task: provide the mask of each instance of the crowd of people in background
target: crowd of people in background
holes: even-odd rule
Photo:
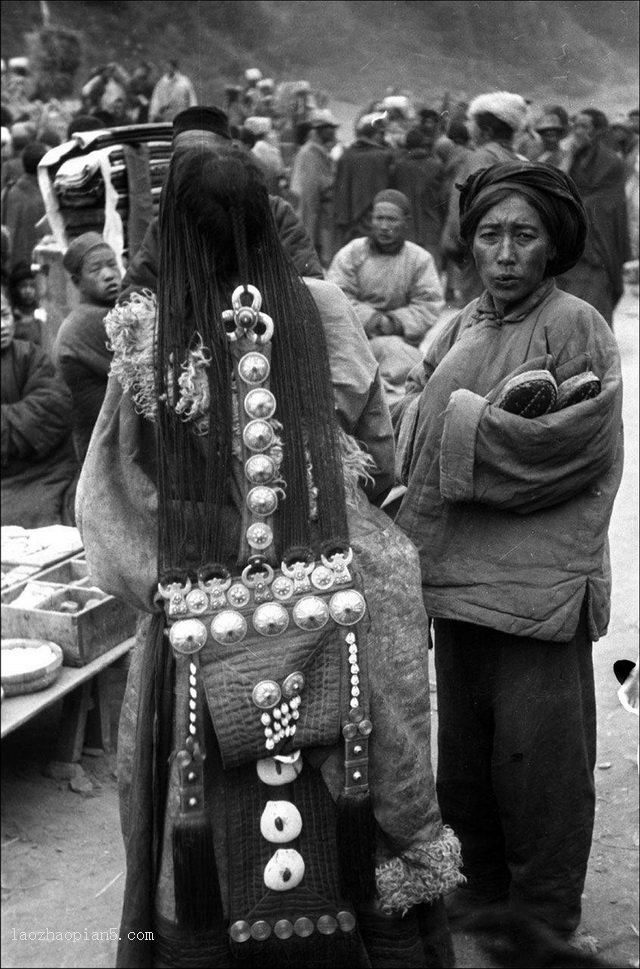
[[[480,168],[512,160],[541,162],[568,173],[578,186],[591,220],[588,245],[578,265],[557,280],[559,286],[591,302],[612,326],[613,310],[623,291],[623,267],[638,260],[639,135],[637,107],[611,119],[591,105],[572,115],[558,103],[535,105],[517,93],[491,92],[462,102],[446,96],[438,106],[420,103],[396,88],[362,106],[350,135],[334,116],[327,93],[313,89],[307,81],[277,81],[247,67],[239,83],[226,84],[220,106],[226,113],[232,138],[245,147],[263,173],[277,217],[298,245],[298,233],[305,235],[305,245],[295,251],[298,268],[308,275],[324,276],[342,288],[360,318],[382,371],[389,400],[402,396],[404,382],[443,306],[462,307],[482,291],[481,279],[459,242],[458,185]],[[21,57],[2,63],[2,196],[3,290],[12,309],[16,339],[41,344],[46,311],[38,305],[38,289],[31,265],[35,246],[47,229],[45,206],[38,183],[37,167],[47,152],[84,130],[153,123],[166,124],[199,101],[192,81],[172,58],[160,70],[143,60],[130,71],[115,62],[95,68],[82,85],[76,102],[39,101],[31,83],[28,60]]]

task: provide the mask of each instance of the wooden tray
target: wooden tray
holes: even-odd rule
[[[68,585],[55,586],[52,582],[52,594],[36,608],[22,608],[11,605],[23,589],[21,585],[6,591],[2,597],[1,615],[3,635],[9,638],[23,638],[53,641],[61,647],[64,657],[64,666],[82,667],[118,643],[135,634],[136,620],[136,611],[120,600],[94,589]],[[63,601],[75,601],[80,608],[74,613],[59,612],[60,606]]]

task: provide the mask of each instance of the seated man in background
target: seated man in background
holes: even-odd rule
[[[113,250],[97,232],[87,232],[73,240],[63,258],[63,265],[78,290],[79,303],[64,320],[58,332],[53,349],[54,360],[71,392],[73,403],[73,441],[79,464],[83,462],[95,424],[105,396],[112,353],[108,350],[104,319],[109,310],[114,306],[121,290],[121,276]]]
[[[1,404],[1,524],[33,528],[56,524],[71,525],[73,521],[70,512],[70,486],[75,478],[76,467],[71,436],[71,396],[64,382],[57,374],[49,356],[35,343],[14,339],[15,323],[7,290],[3,285],[1,300],[2,319],[0,332]]]
[[[371,230],[368,236],[353,240],[337,252],[328,271],[327,278],[342,289],[353,306],[371,343],[371,348],[379,364],[387,397],[390,402],[403,396],[405,379],[409,372],[422,358],[419,347],[428,330],[436,323],[444,303],[442,289],[434,259],[425,249],[405,239],[410,206],[407,197],[399,191],[387,189],[378,193],[374,199]]]

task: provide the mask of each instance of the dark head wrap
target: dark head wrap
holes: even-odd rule
[[[547,264],[546,276],[557,276],[571,269],[580,259],[584,250],[587,231],[587,215],[576,186],[572,179],[560,170],[543,164],[510,162],[483,169],[472,174],[460,189],[460,238],[467,247],[471,247],[477,226],[487,211],[513,193],[521,194],[538,212],[557,253]]]

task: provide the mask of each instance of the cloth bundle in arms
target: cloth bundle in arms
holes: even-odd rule
[[[251,170],[244,181],[221,162],[211,183],[233,200],[227,249],[220,252],[214,278],[187,204],[177,205],[192,158],[185,157],[170,176],[161,214],[161,269],[170,270],[171,286],[160,284],[158,304],[146,293],[112,312],[107,324],[115,356],[109,390],[85,463],[78,499],[79,522],[93,575],[109,584],[154,582],[157,590],[150,636],[132,668],[120,739],[128,870],[122,937],[129,928],[153,927],[171,964],[178,964],[187,941],[214,964],[254,964],[365,965],[375,941],[363,911],[372,905],[389,914],[434,901],[460,881],[459,844],[439,816],[430,766],[426,623],[415,551],[383,514],[368,504],[356,480],[367,473],[370,457],[337,424],[323,327],[308,289],[292,276],[274,239],[266,192],[256,194],[266,213],[255,218],[242,203],[243,192],[256,196]],[[403,940],[415,933],[415,965],[423,965],[416,916],[402,920]],[[242,282],[225,288],[226,254],[234,249]],[[142,964],[139,948],[121,945],[120,965]],[[136,744],[130,730],[138,709],[153,715],[138,718]],[[445,931],[441,931],[441,965],[449,958]],[[130,597],[149,601],[149,589]]]

